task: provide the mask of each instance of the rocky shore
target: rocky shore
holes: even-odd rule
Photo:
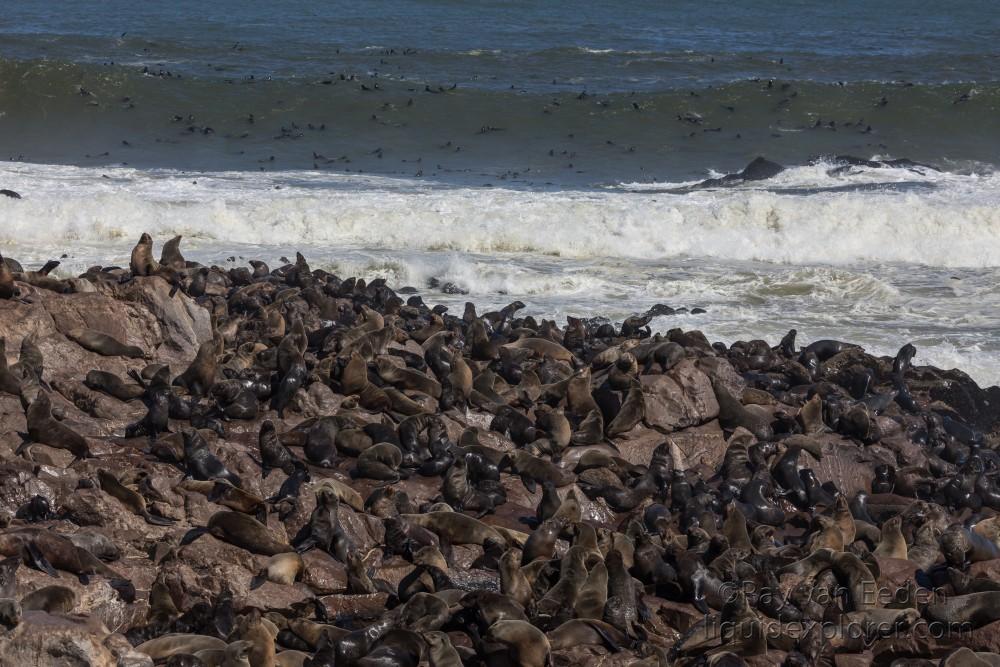
[[[205,267],[184,260],[176,237],[154,261],[152,238],[143,235],[128,267],[95,267],[75,278],[55,278],[53,262],[35,272],[8,257],[0,267],[0,665],[245,666],[668,665],[989,664],[987,652],[1000,652],[1000,387],[981,388],[961,371],[912,365],[915,348],[904,344],[896,358],[876,357],[846,342],[750,341],[724,346],[695,331],[649,332],[653,310],[617,323],[597,319],[556,322],[522,316],[519,301],[495,313],[455,313],[424,303],[417,290],[312,270],[303,256],[285,266]]]

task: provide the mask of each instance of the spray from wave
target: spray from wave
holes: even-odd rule
[[[525,253],[581,259],[603,257],[655,260],[684,257],[783,263],[842,264],[898,262],[941,267],[1000,267],[1000,175],[978,176],[893,169],[865,170],[831,177],[823,166],[793,167],[763,186],[698,191],[682,195],[611,190],[546,192],[499,189],[433,187],[423,182],[302,172],[260,174],[231,172],[208,174],[14,164],[0,167],[0,182],[25,194],[22,200],[0,200],[0,242],[44,247],[58,239],[92,247],[133,238],[146,231],[162,237],[177,234],[205,243],[233,241],[263,245],[338,246],[480,253]]]

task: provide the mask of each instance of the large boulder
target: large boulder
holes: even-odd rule
[[[645,422],[648,426],[668,432],[704,423],[716,418],[719,413],[719,406],[709,377],[697,367],[694,361],[685,358],[664,375],[644,375],[640,377],[645,401]]]

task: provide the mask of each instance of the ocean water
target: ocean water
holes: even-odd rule
[[[162,240],[183,233],[183,250],[194,259],[224,265],[259,257],[274,263],[300,249],[314,266],[420,288],[429,303],[501,305],[520,298],[535,315],[624,317],[658,303],[708,312],[657,318],[655,328],[701,328],[712,340],[777,339],[794,326],[803,340],[836,336],[888,355],[908,341],[918,346],[918,362],[963,369],[981,384],[1000,383],[1000,15],[993,2],[785,2],[571,3],[439,1],[157,3],[8,0],[0,17],[0,170],[0,187],[19,191],[23,200],[0,199],[0,250],[28,264],[66,255],[59,270],[70,274],[98,262],[123,262],[143,230]],[[702,179],[738,170],[759,154],[789,167],[773,179],[724,188],[684,190]],[[838,156],[914,160],[912,167],[844,167]]]

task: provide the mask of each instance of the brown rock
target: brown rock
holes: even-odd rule
[[[885,450],[881,453],[874,449],[864,447],[854,440],[835,434],[817,434],[810,437],[821,445],[823,457],[819,462],[809,458],[808,465],[812,468],[820,482],[832,481],[847,497],[852,497],[859,491],[870,492],[875,466],[882,462],[896,466],[895,456]]]
[[[690,426],[704,423],[718,416],[719,408],[709,377],[699,370],[691,360],[685,358],[665,375],[640,376],[646,404],[644,421],[649,426],[669,432]]]
[[[37,611],[28,611],[23,614],[21,622],[12,632],[0,637],[0,667],[21,667],[29,665],[36,667],[117,667],[118,663],[116,656],[102,641],[111,633],[97,619],[82,619],[53,615]]]

